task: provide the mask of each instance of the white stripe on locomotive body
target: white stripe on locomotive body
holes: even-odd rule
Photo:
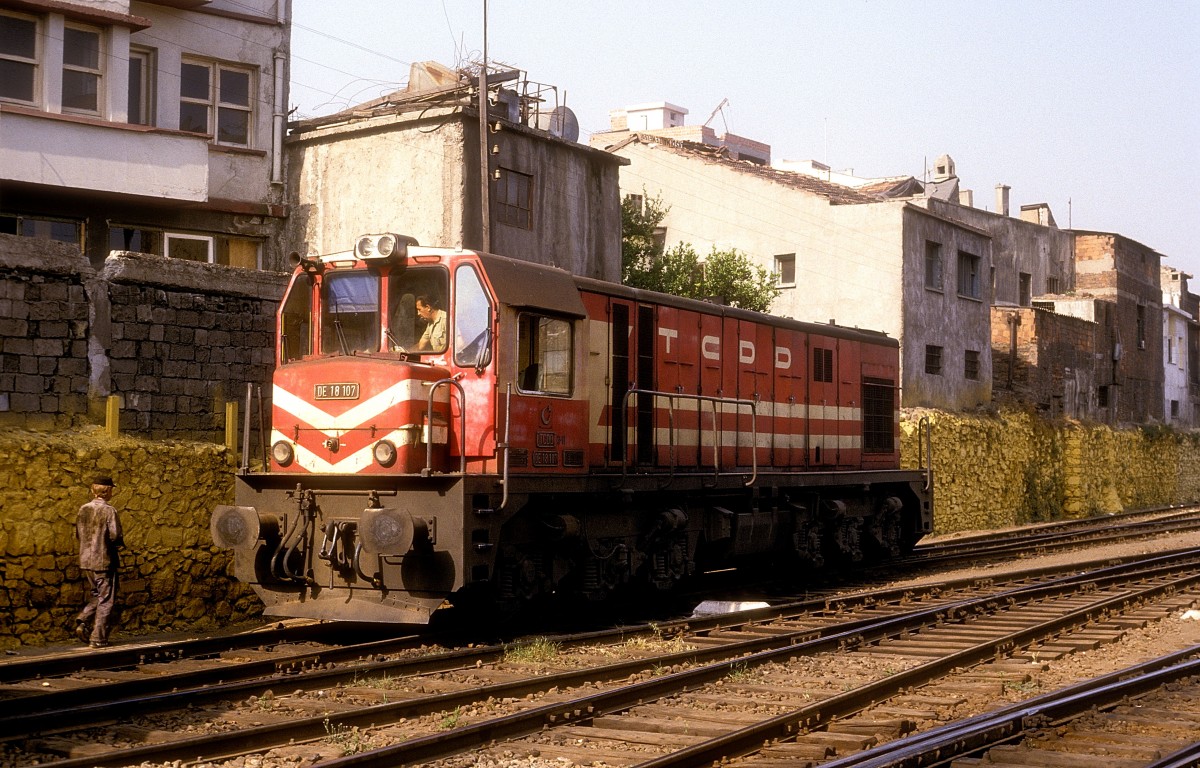
[[[768,433],[760,430],[753,434],[755,447],[761,449],[793,447],[803,449],[805,440],[811,441],[811,447],[819,447],[827,450],[836,448],[849,449],[860,449],[862,444],[861,435],[833,435],[821,434],[807,435],[791,433]],[[702,430],[698,436],[695,430],[682,430],[676,429],[674,443],[677,448],[695,448],[698,444],[710,450],[712,446],[712,430]],[[751,448],[752,434],[748,431],[740,431],[726,430],[722,435],[722,447]],[[654,432],[658,447],[663,448],[670,446],[670,429],[660,428]],[[730,441],[730,435],[734,435],[735,439]]]
[[[829,429],[831,421],[848,422],[860,428],[863,416],[861,408],[813,405],[798,403],[756,403],[759,447],[769,447],[763,443],[764,434],[770,435],[769,420],[798,420],[823,421],[821,429]],[[706,446],[711,446],[713,430],[711,420],[712,404],[691,399],[681,395],[675,398],[675,413],[683,411],[694,413],[703,406],[702,414],[710,418],[701,428],[675,426],[675,441],[678,446],[684,447],[697,445],[694,437],[687,443],[687,435],[694,435],[699,431]],[[792,436],[802,440],[807,436],[814,441],[814,446],[856,448],[861,446],[861,435],[809,434],[779,428],[774,434],[777,438]],[[603,443],[608,441],[608,426],[595,419],[590,426],[589,438],[592,443]],[[732,424],[738,416],[748,416],[748,408],[728,405],[722,416]],[[662,446],[668,444],[670,428],[665,424],[658,428],[657,438]],[[668,419],[667,397],[660,397],[657,412],[664,422]],[[739,438],[739,447],[749,447],[749,431],[745,430],[746,439]],[[736,431],[731,426],[722,431],[726,434]],[[853,440],[855,444],[846,444],[847,439]],[[773,406],[775,412],[768,410]]]
[[[334,436],[351,429],[360,428],[395,405],[412,400],[427,401],[423,382],[406,379],[354,406],[341,415],[333,416],[311,402],[288,391],[277,384],[273,388],[273,403],[277,407],[328,436]],[[449,403],[448,388],[441,388],[439,402]]]
[[[398,447],[421,445],[422,425],[415,424],[402,426],[385,435],[381,435],[362,448],[332,463],[322,458],[278,430],[272,430],[272,443],[285,440],[294,446],[296,464],[310,473],[331,474],[354,474],[375,465],[373,450],[376,443],[380,440],[389,440]],[[445,444],[448,439],[448,427],[434,427],[432,436],[435,444]]]

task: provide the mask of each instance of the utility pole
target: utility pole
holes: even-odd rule
[[[478,97],[480,166],[481,243],[481,249],[490,253],[490,199],[489,190],[490,174],[488,166],[488,96],[487,75],[488,65],[487,30],[488,8],[487,0],[483,0],[483,45],[482,64],[479,75]]]

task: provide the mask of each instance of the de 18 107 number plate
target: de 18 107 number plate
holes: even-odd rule
[[[314,399],[321,400],[359,399],[360,387],[358,383],[331,383],[329,384],[315,384]]]

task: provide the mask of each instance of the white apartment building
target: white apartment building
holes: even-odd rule
[[[287,99],[287,64],[290,53],[290,0],[0,0],[0,232],[49,238],[77,245],[98,266],[111,250],[129,250],[254,269],[283,267],[284,257],[272,249],[286,213],[282,155]]]

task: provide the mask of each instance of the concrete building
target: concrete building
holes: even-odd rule
[[[256,269],[281,266],[268,248],[286,214],[281,160],[290,49],[290,0],[0,0],[0,62],[4,74],[0,81],[0,232],[49,238],[78,246],[97,267],[111,250],[126,250]]]
[[[1166,422],[1178,427],[1191,428],[1200,424],[1200,360],[1200,325],[1199,321],[1200,297],[1188,290],[1188,281],[1191,275],[1164,265],[1160,270],[1163,310],[1164,413]]]
[[[593,133],[589,141],[591,146],[603,149],[613,146],[627,139],[634,132],[725,149],[730,158],[764,165],[771,165],[771,150],[770,145],[728,132],[718,133],[708,124],[721,108],[716,109],[706,123],[701,125],[685,125],[686,109],[664,101],[630,106],[610,111],[610,131]]]
[[[887,200],[809,175],[785,171],[734,158],[726,148],[674,140],[653,133],[633,133],[608,150],[630,162],[621,175],[622,193],[660,197],[669,209],[663,221],[667,245],[688,242],[700,253],[734,247],[776,275],[781,292],[770,311],[781,316],[885,331],[902,342],[902,405],[964,409],[990,403],[992,382],[990,322],[992,241],[987,232],[902,200]]]
[[[413,236],[423,245],[484,248],[476,77],[431,63],[413,64],[408,89],[337,114],[294,124],[287,143],[289,186],[293,207],[286,238],[293,248],[312,254],[348,250],[362,233],[391,231]],[[553,103],[553,89],[528,82],[518,70],[489,74],[489,82],[501,79],[507,84],[494,90],[488,116],[487,163],[489,210],[486,249],[503,255],[564,268],[576,274],[612,281],[620,281],[621,235],[618,175],[621,159],[576,142],[577,126],[568,110]]]
[[[992,264],[987,279],[992,285],[993,304],[998,306],[1031,307],[1035,297],[1060,294],[1074,288],[1075,282],[1074,238],[1070,230],[1061,230],[1054,226],[1048,207],[1042,204],[1027,207],[1019,218],[1010,215],[1008,205],[1009,187],[1000,184],[997,189],[997,206],[994,212],[931,197],[913,198],[911,202],[939,215],[989,233],[992,239]],[[1044,215],[1050,224],[1042,224],[1038,219]]]

